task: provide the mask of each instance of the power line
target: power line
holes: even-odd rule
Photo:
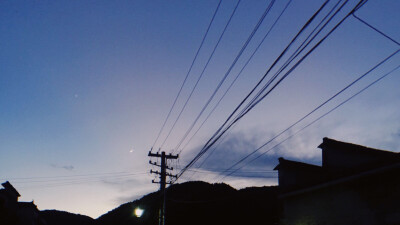
[[[359,94],[367,89],[387,76],[391,73],[400,68],[400,65],[388,73],[382,76],[367,86],[338,105],[326,113],[319,117],[296,132],[277,144],[271,148],[264,152],[247,163],[246,164],[246,165],[254,161],[267,153],[272,150],[286,141],[299,133],[313,124],[329,114],[349,101],[355,97]],[[234,173],[239,169],[243,168],[245,165],[237,169],[232,173]],[[229,174],[230,175],[225,175],[227,176],[231,175]]]
[[[297,66],[317,48],[332,32],[338,28],[340,24],[352,14],[357,6],[348,14],[327,33],[319,42],[315,45],[292,67],[263,95],[250,106],[241,114],[237,116],[235,120],[218,136],[218,138],[227,130],[234,124],[238,121],[252,109],[259,103],[281,83]],[[339,10],[341,9],[340,7]]]
[[[252,39],[267,15],[270,11],[272,7],[276,0],[272,0],[268,6],[267,7],[254,28],[239,52],[232,63],[222,79],[217,86],[213,93],[208,100],[194,121],[186,132],[185,134],[179,143],[176,147],[175,150],[177,150],[193,128],[203,113],[217,93],[224,82],[229,75],[231,71],[236,64],[237,62]]]
[[[229,134],[226,135],[221,139],[220,140],[218,143],[219,144],[214,145],[214,147],[204,160],[203,160],[197,168],[198,169],[202,167],[204,163],[208,160],[208,158],[212,156],[212,155],[219,146],[225,139]],[[193,179],[192,178],[196,173],[197,172],[193,172],[189,178],[187,179],[189,180]]]
[[[55,187],[69,185],[74,185],[91,183],[96,182],[110,183],[114,183],[120,181],[126,181],[127,178],[132,177],[144,175],[150,173],[144,172],[140,173],[138,173],[129,175],[113,177],[98,177],[84,178],[80,178],[69,180],[55,180],[42,182],[40,181],[33,181],[29,182],[27,181],[23,183],[19,182],[12,182],[17,184],[18,185],[22,184],[23,185],[28,184],[28,186],[21,186],[21,188],[29,189],[34,188],[42,188]],[[29,186],[28,182],[29,183],[40,183],[40,184]]]
[[[360,18],[353,13],[354,14],[352,14],[354,18],[355,18],[372,29],[380,34],[393,42],[398,45],[400,45],[400,43],[395,40],[381,31],[376,28]]]
[[[325,6],[328,2],[328,0],[322,4],[322,5],[313,15],[303,26],[293,39],[291,41],[270,67],[268,70],[256,85],[250,92],[242,101],[230,115],[223,124],[214,134],[207,142],[202,149],[195,157],[195,158],[190,161],[189,164],[186,165],[184,169],[182,169],[178,175],[178,178],[200,158],[211,146],[213,144],[221,137],[221,135],[216,139],[214,139],[225,125],[231,118],[234,114],[241,106],[252,94],[262,82],[265,78],[269,72],[277,63],[283,56],[288,50],[290,47],[300,35],[302,33],[321,11]],[[226,132],[226,130],[222,133],[222,134]]]
[[[237,116],[236,117],[233,122],[231,122],[222,132],[221,130],[230,118],[228,118],[225,122],[220,128],[209,141],[204,148],[203,152],[200,154],[204,154],[218,139],[240,119],[254,107],[255,105],[250,106],[252,107],[247,106],[245,107],[249,107],[249,109],[243,113],[245,109]],[[319,8],[319,9],[307,22],[293,40],[294,41],[298,36],[311,22],[319,13],[323,8],[327,2],[324,2],[326,3]],[[277,59],[272,66],[269,69],[265,75],[269,73],[274,65],[276,65]],[[319,45],[318,44],[307,53],[309,54],[315,47]],[[289,44],[285,50],[286,51],[290,46]],[[300,59],[299,61],[295,66],[299,64],[301,61]],[[274,77],[270,79],[276,79],[276,76],[274,76]],[[257,93],[256,99],[260,94],[260,91],[258,95]],[[269,85],[271,81],[271,80],[266,84]],[[233,112],[229,117],[233,116]],[[278,82],[275,86],[275,88],[278,83],[279,85],[279,80]],[[239,107],[238,107],[234,110],[236,111]],[[264,87],[262,91],[266,89]],[[245,102],[243,100],[241,104]],[[254,88],[252,91],[256,90]],[[288,73],[286,73],[287,77]],[[321,43],[322,41],[318,42]],[[279,56],[278,59],[280,59]],[[301,58],[304,59],[304,58],[305,57]],[[291,72],[290,69],[289,72]],[[265,77],[266,76],[262,77],[265,78]],[[254,101],[254,100],[255,99],[251,100]],[[214,140],[211,139],[215,138],[214,139]],[[201,157],[201,155],[198,156]]]
[[[253,93],[264,80],[269,73],[272,69],[278,62],[284,56],[291,46],[304,31],[320,12],[325,6],[329,0],[328,0],[324,2],[324,3],[305,24],[291,41],[286,47],[284,50],[278,57],[259,81],[255,86],[248,94],[240,103],[228,117],[225,121],[209,140],[205,145],[206,146],[219,134],[222,129],[229,121],[232,117],[247,100]]]
[[[275,139],[285,132],[290,129],[297,124],[317,110],[341,93],[358,81],[363,78],[371,72],[398,53],[400,50],[397,50],[392,54],[388,57],[375,66],[366,73],[361,76],[343,89],[333,96],[302,118],[277,135],[261,146],[254,151],[249,154],[227,169],[227,171],[232,170],[235,166],[239,164],[252,155],[270,143]],[[313,124],[332,112],[361,93],[370,87],[389,75],[393,72],[400,68],[400,65],[389,72],[380,77],[347,99],[326,113],[314,120],[310,123],[298,131],[263,153],[254,158],[250,161],[244,165],[224,176],[224,177],[229,176],[245,166],[249,164],[264,155],[284,142],[300,132]]]
[[[198,169],[200,168],[197,168],[193,169],[188,169],[188,171],[196,171],[204,173],[216,173],[225,171],[225,169],[219,168],[206,168]],[[240,171],[240,173],[277,173],[277,171],[272,169],[251,169],[253,170]]]
[[[162,141],[161,148],[162,148],[172,132],[175,126],[180,118],[188,103],[197,86],[203,75],[205,70],[207,67],[217,48],[218,47],[221,40],[224,35],[226,30],[230,23],[236,11],[241,0],[238,0],[238,1],[232,13],[231,13],[230,17],[221,34],[204,68],[202,72],[199,76],[195,84],[190,93],[177,117],[167,135],[163,142]]]
[[[270,33],[277,23],[292,1],[293,0],[289,0],[280,14],[274,22],[259,44],[253,52],[247,61],[234,79],[229,86],[225,92],[221,97],[217,103],[207,116],[200,126],[198,128],[194,134],[193,134],[189,140],[180,151],[179,154],[183,151],[196,135],[216,109],[229,91],[242,73],[261,46],[269,35]]]
[[[284,133],[302,121],[316,111],[326,104],[338,95],[340,94],[353,85],[361,79],[367,75],[372,71],[372,69],[366,73],[351,83],[339,92],[334,95],[309,113],[287,128],[271,139],[267,144],[270,142],[271,142]],[[257,149],[242,159],[240,160],[231,167],[229,168],[231,168],[235,166],[243,161],[258,151],[258,149]],[[383,63],[391,57],[388,57],[388,58],[379,63],[378,65],[373,68],[375,68],[382,64]],[[311,42],[313,38],[314,40],[315,35],[314,37],[310,40]],[[308,44],[303,47],[303,49],[308,45]],[[317,35],[319,33],[318,31]]]
[[[71,175],[55,176],[48,176],[30,177],[14,177],[2,178],[0,179],[7,180],[18,180],[37,179],[44,179],[59,178],[78,177],[92,176],[105,175],[125,174],[127,174],[132,173],[130,172],[122,171],[120,172],[112,172],[98,173],[80,174]]]
[[[61,182],[68,181],[76,181],[80,180],[97,179],[117,178],[121,178],[126,177],[140,175],[145,174],[147,173],[139,172],[137,173],[129,173],[116,175],[96,176],[75,177],[54,177],[51,179],[43,179],[17,180],[12,182],[15,183],[49,183],[58,182],[63,181]],[[6,179],[9,180],[14,180],[12,179]]]
[[[363,6],[367,1],[359,1],[359,3],[351,10],[349,14],[348,14],[323,38],[307,53],[279,80],[278,81],[270,90],[261,97],[259,97],[260,95],[266,88],[277,75],[289,64],[287,63],[282,67],[278,73],[274,75],[274,77],[270,79],[270,80],[251,102],[242,111],[231,124],[234,123],[246,114],[257,104],[262,100],[284,79],[309,55],[316,47],[323,42],[325,38],[326,38],[346,19],[352,14]],[[328,22],[339,12],[348,1],[345,1],[342,5],[329,20],[327,21],[323,27],[325,27]],[[304,48],[311,42],[308,42],[301,50],[300,52],[295,55],[296,58],[302,50],[303,52]],[[310,40],[312,41],[321,30],[317,32],[317,34]],[[340,1],[339,1],[332,10],[335,8]],[[292,59],[289,60],[292,61]],[[324,19],[325,20],[326,16]],[[258,100],[256,99],[259,98]]]
[[[164,128],[177,101],[185,84],[190,73],[201,49],[204,43],[209,31],[212,24],[218,11],[221,4],[222,0],[220,0],[215,10],[211,20],[203,37],[199,47],[196,52],[195,56],[191,64],[183,82],[174,101],[160,130],[153,144],[153,148],[154,147],[160,136]]]
[[[289,75],[302,61],[306,58],[329,36],[351,15],[355,12],[355,10],[360,8],[360,6],[364,5],[366,1],[361,0],[349,13],[345,16],[316,44],[290,69],[274,84],[270,90],[263,95],[248,108],[244,113],[239,115],[230,125],[221,132],[220,133],[214,140],[210,139],[209,141],[203,149],[187,166],[187,168],[188,168],[194,164],[209,148],[211,146],[234,124],[250,111],[256,105],[261,101]],[[348,2],[346,1],[338,10],[342,10],[340,9]],[[183,169],[178,176],[179,177],[184,171]]]
[[[342,0],[339,0],[323,19],[320,22],[312,31],[302,43],[295,51],[286,61],[273,76],[264,86],[257,94],[246,106],[239,114],[239,115],[244,114],[246,110],[250,108],[251,106],[272,83],[294,60],[296,58],[305,50],[308,46],[318,35],[327,25],[336,15],[345,5],[347,1],[342,4],[341,6],[315,34],[315,32],[321,25],[331,14],[336,8]]]
[[[242,110],[240,114],[237,115],[233,121],[226,129],[228,129],[234,124],[237,122],[245,115],[249,112],[267,96],[286,78],[296,69],[298,65],[310,55],[329,35],[351,14],[349,14],[345,17],[333,28],[316,44],[304,55],[276,82],[267,92],[262,95],[261,94],[267,90],[267,89],[284,69],[307,47],[322,30],[333,18],[344,6],[348,1],[345,1],[341,6],[335,13],[323,26],[314,36],[314,37],[310,39],[306,45],[302,47],[300,51],[296,53],[294,57],[284,64],[281,68],[268,82],[259,92],[246,107]]]
[[[247,108],[251,105],[272,82],[272,80],[276,78],[297,56],[309,45],[322,30],[331,20],[346,3],[343,4],[338,11],[336,11],[334,15],[322,26],[316,34],[314,34],[315,32],[321,25],[329,16],[334,11],[341,1],[342,0],[339,0],[328,13],[313,30],[303,42],[296,50],[287,60],[275,74],[267,83],[258,93],[247,105],[241,112],[239,115],[243,114]],[[216,147],[215,147],[212,151],[202,163],[200,166],[203,165],[205,161],[209,158],[211,154],[215,151]],[[309,37],[313,36],[311,39]]]

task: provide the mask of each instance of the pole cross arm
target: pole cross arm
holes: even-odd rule
[[[161,157],[162,155],[158,153],[153,153],[150,151],[149,150],[148,156],[151,157]]]
[[[162,174],[158,171],[156,171],[150,170],[150,173],[152,173],[160,175]]]
[[[178,159],[179,155],[173,155],[170,153],[169,155],[165,155],[166,159]]]
[[[152,162],[150,159],[149,164],[160,167],[162,166],[160,165],[155,162]]]
[[[173,175],[169,173],[166,173],[167,176],[177,178],[177,175]]]

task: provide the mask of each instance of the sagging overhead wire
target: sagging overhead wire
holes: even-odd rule
[[[239,115],[233,122],[231,122],[229,126],[222,131],[223,125],[220,128],[206,144],[203,148],[189,164],[178,174],[178,178],[184,173],[186,169],[190,167],[210,148],[228,129],[246,114],[256,105],[262,100],[278,85],[307,57],[329,36],[353,13],[363,5],[366,1],[361,0],[355,7],[328,32],[325,36],[306,53],[289,71],[285,73],[285,75],[281,77],[269,91],[263,95],[249,107],[244,113]],[[312,20],[309,20],[303,28],[307,27]],[[324,7],[322,7],[316,12],[318,13]],[[315,13],[311,19],[315,18],[316,14]],[[278,61],[277,59],[273,65]],[[322,5],[325,6],[326,2]],[[281,56],[277,58],[280,59]]]
[[[340,94],[360,80],[369,74],[374,70],[392,57],[397,54],[399,50],[398,50],[379,63],[367,72],[358,78],[340,91],[320,105],[309,113],[281,132],[277,135],[261,146],[234,164],[230,167],[224,172],[227,172],[260,150],[280,136],[287,131],[295,126],[316,111],[326,104],[338,95]],[[331,112],[340,106],[354,97],[367,89],[399,68],[399,66],[387,73],[367,86],[363,89],[352,96],[347,100],[340,104],[336,107],[313,122],[300,130],[301,131],[317,121]],[[400,43],[360,18],[353,12],[353,16],[358,20],[380,34],[394,43],[400,46]],[[245,166],[250,163],[254,161],[260,157],[292,137],[299,132],[299,131],[294,134],[284,140],[267,151],[263,153],[244,165],[225,176],[229,176]]]
[[[327,4],[329,0],[326,0],[321,6],[311,17],[303,26],[300,30],[286,47],[281,53],[278,57],[273,63],[268,70],[256,85],[234,110],[220,127],[212,136],[207,142],[197,155],[196,155],[194,159],[193,159],[182,169],[178,175],[178,180],[182,175],[182,174],[196,162],[211,146],[210,143],[214,144],[217,140],[213,139],[219,134],[222,129],[228,122],[236,112],[253,93],[263,81],[269,72],[280,60],[285,54],[291,46],[296,40],[304,31],[315,18]],[[218,140],[221,137],[219,136]]]
[[[341,1],[341,0],[334,5],[328,13],[313,30],[296,50],[286,61],[270,80],[267,83],[263,89],[259,91],[257,95],[253,99],[240,113],[244,113],[246,108],[248,108],[261,94],[264,89],[272,82],[271,80],[275,78],[280,73],[301,53],[315,38],[329,22],[338,12],[338,11],[329,19],[317,33],[315,33],[316,31],[321,25],[332,13],[334,11]],[[215,146],[211,152],[207,157],[201,164],[199,167],[201,167],[210,156],[215,150],[217,146]],[[345,6],[343,4],[341,7]]]
[[[224,93],[213,108],[209,113],[205,119],[190,138],[179,152],[179,154],[185,149],[203,126],[205,123],[210,117],[216,109],[227,94],[234,84],[238,79],[254,56],[258,51],[261,46],[269,35],[277,23],[288,7],[292,1],[293,0],[289,0],[287,4],[285,6],[268,31],[264,36],[260,43],[258,45],[253,52],[234,79],[230,84]],[[180,145],[179,145],[174,149],[178,149]]]
[[[260,157],[276,147],[285,141],[290,138],[286,139],[282,142],[265,152],[255,158],[244,165],[234,170],[232,169],[266,146],[274,141],[274,140],[294,127],[327,104],[328,103],[348,89],[355,84],[370,74],[379,67],[397,54],[398,54],[400,50],[398,50],[393,53],[381,61],[365,73],[360,76],[335,94],[301,118],[291,125],[272,138],[256,149],[244,157],[239,160],[223,172],[224,173],[230,172],[223,177],[229,176],[236,172],[242,168]],[[351,99],[382,79],[390,74],[399,68],[398,65],[396,68],[385,74],[378,79],[373,82],[337,106],[332,110],[320,117],[315,120],[308,125],[301,129],[302,130],[314,123]],[[290,136],[291,137],[298,133],[298,132]]]
[[[220,7],[222,0],[220,0],[216,8],[209,24],[203,37],[199,47],[198,48],[195,55],[194,59],[193,59],[188,71],[180,88],[168,113],[166,118],[163,123],[162,127],[161,127],[155,140],[152,146],[154,147],[156,144],[168,120],[174,107],[175,107],[177,101],[180,95],[185,84],[190,73],[202,47],[204,43],[209,31],[211,26]]]
[[[1,178],[1,180],[36,180],[45,179],[66,178],[83,177],[102,176],[115,175],[119,175],[128,174],[132,172],[124,171],[120,171],[122,172],[112,172],[98,173],[80,174],[69,175],[51,176],[43,176],[25,177],[11,177]]]
[[[270,11],[276,0],[272,0],[268,5],[264,11],[262,15],[253,29],[251,33],[236,56],[232,63],[217,86],[214,91],[205,104],[196,118],[185,133],[176,147],[175,150],[177,150],[186,138],[193,128],[199,119],[213,99],[220,88],[227,78],[246,48],[252,39],[267,15]]]
[[[263,87],[256,95],[244,108],[235,119],[246,112],[260,97],[265,91],[282,72],[301,54],[312,42],[329,23],[340,11],[346,4],[347,2],[346,0],[335,13],[331,16],[332,13],[336,8],[342,0],[339,0],[332,8],[328,13],[312,31],[296,50],[292,54],[283,64],[278,70],[268,81]],[[330,17],[325,23],[325,20],[330,16]],[[324,23],[324,25],[320,28],[321,24]],[[320,29],[317,31],[318,27]]]
[[[249,112],[267,96],[285,79],[296,69],[298,65],[310,55],[329,35],[351,14],[349,14],[345,17],[337,24],[304,55],[270,88],[267,92],[268,88],[287,67],[303,50],[307,47],[322,30],[333,18],[344,6],[348,1],[345,1],[341,6],[335,13],[322,27],[314,36],[314,37],[309,40],[307,44],[302,47],[300,51],[295,54],[295,57],[292,58],[279,69],[279,70],[264,86],[250,102],[246,106],[233,120],[225,129],[220,135],[223,135],[224,132],[229,129],[232,125],[236,123],[244,116]]]
[[[398,45],[400,45],[400,43],[384,33],[373,26],[357,16],[354,13],[352,14],[354,18],[355,18],[372,29],[380,34],[393,42]]]
[[[162,148],[172,132],[180,118],[196,88],[203,75],[217,48],[229,25],[238,7],[241,0],[238,0],[238,1],[233,11],[230,16],[230,17],[223,30],[210,56],[209,57],[207,62],[197,80],[189,95],[184,104],[172,126],[167,135],[162,143],[160,148]]]
[[[12,182],[17,184],[22,183],[56,183],[70,181],[81,181],[90,180],[97,179],[95,180],[102,179],[109,179],[124,178],[138,175],[149,174],[146,172],[139,172],[135,173],[127,173],[115,175],[107,175],[95,176],[75,177],[54,177],[50,179],[43,179],[17,180]],[[9,180],[14,180],[12,179],[6,179]]]
[[[27,189],[42,188],[56,187],[68,185],[88,184],[89,183],[100,182],[107,183],[126,182],[129,178],[129,180],[135,177],[147,175],[150,173],[146,172],[138,172],[136,173],[125,173],[117,175],[113,174],[106,175],[100,176],[89,176],[85,175],[82,177],[81,175],[77,176],[62,176],[44,177],[28,178],[29,180],[24,179],[26,178],[19,178],[26,180],[18,180],[18,178],[7,179],[13,181],[11,182],[21,188]],[[11,180],[16,179],[16,182]]]
[[[332,112],[340,107],[361,93],[370,87],[389,75],[396,70],[400,68],[400,65],[396,67],[396,68],[377,79],[361,90],[353,95],[349,98],[342,102],[338,105],[332,109],[305,126],[288,137],[271,148],[254,158],[246,164],[246,165],[256,160],[266,154],[291,138],[301,132],[315,123]],[[239,168],[235,170],[232,174],[245,166],[245,165],[244,165]],[[224,177],[232,175],[231,174],[229,174]]]
[[[256,96],[253,103],[249,105],[247,109],[243,110],[241,114],[236,117],[236,119],[225,129],[229,129],[230,126],[238,121],[258,104],[268,95],[288,76],[289,76],[294,69],[311,53],[332,33],[343,21],[351,15],[351,13],[349,13],[333,28],[315,45],[303,56],[302,56],[300,60],[285,73],[269,90],[260,97],[261,96]],[[262,90],[265,92],[266,88]],[[337,9],[340,10],[341,8]]]
[[[306,23],[300,30],[292,40],[286,47],[284,50],[272,64],[267,71],[255,86],[240,103],[228,117],[225,121],[220,127],[213,135],[204,146],[203,149],[206,149],[208,145],[212,145],[209,143],[215,143],[215,138],[220,134],[221,134],[221,131],[232,118],[235,114],[261,84],[267,76],[269,73],[282,58],[287,52],[290,48],[295,42],[298,38],[305,30],[321,11],[326,5],[329,0],[324,2],[324,3],[314,14]],[[243,109],[242,111],[239,115],[243,113]],[[218,139],[222,136],[220,135],[217,139]],[[238,116],[234,117],[237,118]],[[231,125],[233,125],[232,122]],[[257,96],[259,95],[258,93]]]

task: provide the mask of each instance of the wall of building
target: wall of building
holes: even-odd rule
[[[291,169],[285,168],[283,168],[278,170],[278,181],[280,189],[285,191],[303,187],[306,186],[311,186],[309,185],[320,183],[322,179],[322,173],[318,170],[309,170],[290,168]]]
[[[356,145],[339,143],[340,144],[329,144],[322,145],[322,167],[327,170],[339,173],[343,171],[348,172],[354,171],[354,172],[366,170],[390,164],[399,162],[400,159],[399,154],[392,152],[382,150],[374,149]]]
[[[34,225],[38,224],[39,220],[39,213],[37,209],[32,204],[32,207],[19,207],[17,212],[18,220],[18,225]]]
[[[399,169],[381,174],[377,174],[348,182],[342,183],[292,196],[288,195],[283,195],[281,199],[283,204],[283,214],[280,223],[283,225],[339,225],[347,224],[358,225],[381,225],[385,224],[389,225],[400,224],[400,182],[398,178]]]

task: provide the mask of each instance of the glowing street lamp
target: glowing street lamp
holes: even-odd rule
[[[136,209],[135,207],[134,213],[136,217],[141,217],[143,215],[144,211],[144,210],[139,207],[137,207]]]

